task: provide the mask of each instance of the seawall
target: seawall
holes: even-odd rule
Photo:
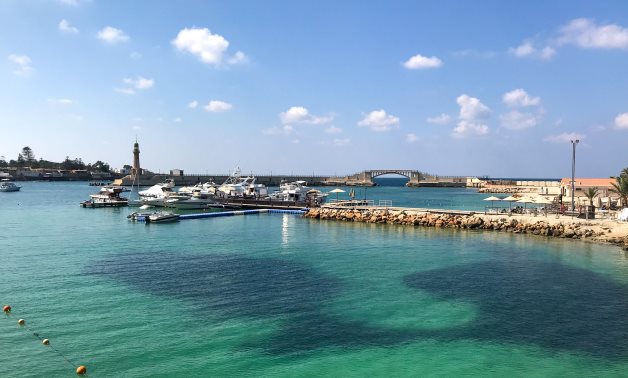
[[[487,230],[509,232],[521,234],[529,234],[550,237],[586,240],[611,244],[619,246],[628,251],[628,223],[618,223],[614,221],[589,221],[565,217],[557,218],[553,215],[547,217],[490,215],[478,214],[471,212],[462,212],[420,209],[382,208],[357,208],[353,209],[329,207],[309,209],[304,216],[308,218],[352,222],[380,223],[443,228],[450,228],[474,230]]]

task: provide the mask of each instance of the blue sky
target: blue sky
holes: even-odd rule
[[[571,175],[571,139],[579,137],[577,175],[600,178],[617,174],[628,162],[628,3],[622,1],[480,2],[458,1],[357,1],[275,2],[245,1],[118,1],[88,0],[10,1],[0,3],[0,154],[14,160],[23,146],[29,145],[38,157],[60,161],[67,155],[91,162],[102,159],[117,167],[131,162],[131,150],[136,134],[140,142],[142,166],[158,172],[180,167],[190,173],[225,173],[238,164],[244,171],[310,174],[347,174],[367,169],[406,168],[446,175],[483,175],[515,177],[561,177]]]

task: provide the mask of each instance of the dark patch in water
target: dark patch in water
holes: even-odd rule
[[[275,258],[253,258],[241,255],[181,255],[162,252],[118,255],[99,261],[89,269],[89,274],[111,277],[148,293],[185,300],[202,316],[209,314],[227,319],[243,317],[260,318],[281,318],[280,328],[270,337],[243,345],[248,348],[261,348],[268,353],[279,355],[307,352],[322,348],[357,348],[391,346],[420,339],[433,339],[441,341],[473,340],[537,345],[551,350],[584,353],[597,357],[619,358],[628,356],[628,288],[590,271],[553,263],[545,263],[511,255],[505,261],[492,261],[451,267],[407,275],[403,280],[409,287],[420,289],[443,299],[468,301],[476,304],[479,309],[477,317],[471,324],[442,330],[395,330],[345,318],[326,311],[326,304],[340,293],[341,282],[300,263]]]
[[[443,331],[432,335],[441,340],[472,339],[535,344],[552,350],[578,352],[606,358],[625,357],[628,353],[628,288],[594,272],[556,263],[549,263],[514,257],[503,261],[492,261],[445,268],[411,274],[403,279],[409,287],[420,289],[440,298],[469,301],[480,307],[477,319],[468,326]]]
[[[338,282],[300,264],[278,259],[255,259],[238,255],[179,255],[163,253],[119,255],[101,262],[90,270],[90,274],[112,276],[144,291],[155,295],[174,297],[192,301],[197,308],[229,316],[273,317],[278,315],[307,312],[315,310],[338,289]]]

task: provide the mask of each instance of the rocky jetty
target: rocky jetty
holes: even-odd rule
[[[314,219],[372,223],[380,223],[445,228],[476,230],[490,230],[571,239],[582,239],[615,244],[628,251],[628,236],[611,236],[612,231],[610,227],[585,222],[571,221],[558,222],[542,219],[531,221],[505,216],[484,215],[469,213],[439,213],[428,211],[422,211],[391,209],[349,209],[324,207],[322,208],[313,208],[306,212],[305,217]]]

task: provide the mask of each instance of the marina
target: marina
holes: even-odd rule
[[[585,368],[593,374],[624,370],[628,365],[624,345],[627,324],[623,321],[628,273],[621,248],[576,240],[497,232],[389,224],[317,221],[272,209],[250,213],[217,211],[181,213],[180,221],[141,227],[125,218],[136,209],[124,207],[85,211],[75,204],[94,190],[83,183],[24,183],[27,196],[0,203],[7,220],[0,242],[4,255],[5,277],[0,286],[16,317],[0,321],[0,330],[20,348],[7,350],[0,358],[4,367],[17,366],[18,356],[28,355],[39,363],[30,370],[35,374],[65,376],[69,365],[54,353],[41,353],[41,342],[32,343],[32,336],[14,325],[18,315],[36,332],[47,338],[71,361],[87,366],[90,376],[108,376],[130,371],[138,375],[192,375],[199,369],[209,369],[217,375],[288,375],[343,371],[359,360],[368,360],[364,367],[376,375],[390,372],[387,361],[398,358],[421,365],[424,373],[460,375],[472,366],[480,370],[486,357],[499,364],[498,374],[538,372],[538,361],[570,376]],[[457,209],[483,215],[486,195],[462,188],[427,188],[419,190],[403,187],[380,186],[367,189],[369,199],[388,198],[398,207],[430,203],[430,208],[451,214]],[[583,341],[574,343],[566,327],[589,330]],[[225,365],[218,351],[240,351],[242,357]],[[453,349],[459,357],[454,364],[436,357]],[[180,359],[193,357],[204,361],[189,368],[179,365]],[[24,220],[42,231],[25,239]],[[585,296],[577,283],[584,277],[589,285]],[[440,294],[453,285],[460,297]],[[570,298],[570,306],[555,304],[566,295]],[[147,363],[146,354],[161,361],[158,365]],[[68,227],[81,239],[65,237]],[[500,332],[491,332],[481,326],[487,323]],[[544,317],[551,328],[538,327]],[[128,352],[123,357],[114,352],[122,348]],[[531,303],[543,313],[535,316]],[[532,294],[535,301],[520,300]],[[571,305],[587,311],[572,311]],[[473,280],[475,289],[464,283]]]
[[[628,377],[628,102],[628,2],[554,1],[537,2],[399,1],[198,1],[0,0],[3,62],[0,66],[2,109],[0,147],[0,378],[34,377],[405,378]]]

